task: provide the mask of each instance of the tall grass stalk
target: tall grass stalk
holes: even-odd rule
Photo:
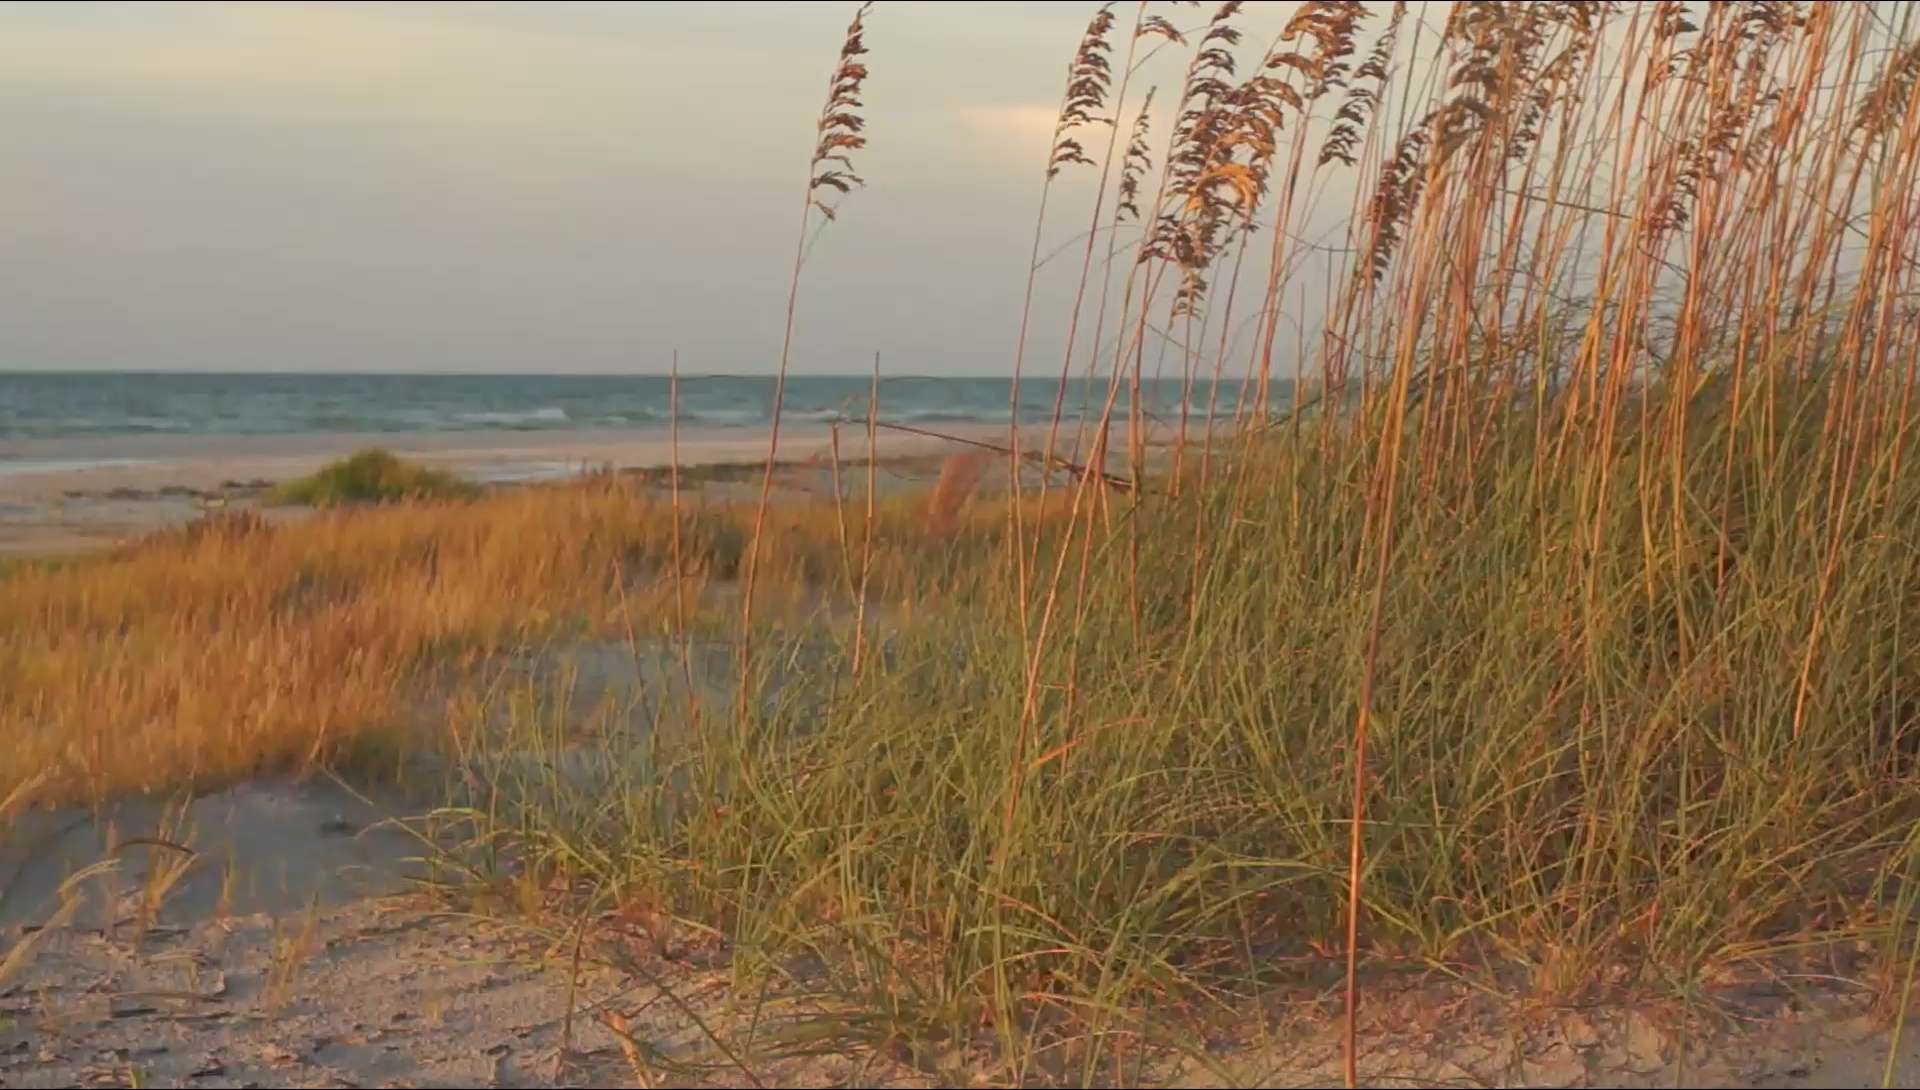
[[[777,457],[784,403],[785,385],[790,363],[801,275],[816,213],[830,223],[836,216],[836,198],[865,183],[854,169],[850,154],[866,145],[860,97],[868,69],[859,59],[867,52],[863,39],[864,21],[872,6],[870,0],[860,5],[847,29],[816,128],[817,138],[803,192],[802,212],[790,278],[781,353],[775,379],[766,457],[744,571],[741,625],[744,634],[752,631],[757,570]],[[746,714],[752,640],[744,636],[739,642],[741,686],[737,700],[739,714]]]

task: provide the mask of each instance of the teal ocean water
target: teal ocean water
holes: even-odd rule
[[[246,435],[434,432],[472,430],[666,429],[673,412],[669,378],[660,376],[409,375],[0,372],[0,439],[156,435]],[[894,377],[881,379],[880,419],[937,429],[941,423],[1006,423],[1011,389],[1008,378]],[[680,380],[679,415],[682,429],[763,429],[770,423],[775,384],[770,377],[689,376]],[[787,384],[783,419],[789,423],[865,417],[869,380],[862,376],[795,376]],[[1058,384],[1049,378],[1023,381],[1019,409],[1022,422],[1043,422],[1052,415]],[[1179,381],[1147,382],[1142,393],[1149,414],[1178,417],[1182,390]],[[1074,383],[1066,392],[1064,416],[1096,412],[1107,394],[1104,379],[1089,385]],[[1223,381],[1216,409],[1230,414],[1240,385]],[[1199,386],[1191,397],[1196,412],[1205,413],[1209,391]],[[1123,389],[1118,411],[1127,412]]]

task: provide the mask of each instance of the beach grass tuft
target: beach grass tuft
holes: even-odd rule
[[[269,502],[319,507],[412,500],[471,499],[479,494],[479,487],[447,471],[410,463],[382,449],[367,449],[323,467],[311,475],[279,484],[268,493]]]

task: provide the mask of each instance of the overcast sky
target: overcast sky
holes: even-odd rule
[[[76,368],[659,372],[676,346],[690,371],[768,372],[777,355],[800,190],[824,86],[853,3],[610,4],[545,3],[4,4],[0,20],[0,368]],[[818,242],[803,293],[797,371],[861,371],[878,349],[892,373],[1006,373],[1045,147],[1064,66],[1094,3],[886,3],[870,18],[869,148],[858,164],[870,182]]]
[[[543,1],[519,3],[0,3],[0,368],[664,373],[676,348],[686,372],[771,373],[778,359],[787,287],[815,121],[854,2],[614,4]],[[867,137],[857,165],[868,181],[816,241],[803,285],[795,371],[863,373],[877,350],[888,374],[1005,374],[1010,371],[1039,186],[1066,64],[1097,5],[1093,0],[968,3],[880,0],[868,27]],[[1277,370],[1289,372],[1324,306],[1330,247],[1343,244],[1358,175],[1321,172],[1292,218]],[[1060,259],[1043,272],[1028,367],[1052,372],[1080,262]],[[1157,86],[1156,165],[1188,56],[1174,49],[1144,67],[1121,114],[1131,119],[1142,86]],[[1046,249],[1084,230],[1094,171],[1079,170],[1055,190]],[[1449,4],[1412,4],[1429,46],[1403,34],[1400,84],[1426,87],[1432,45]],[[1241,15],[1243,64],[1257,57],[1295,6],[1253,4]],[[1230,358],[1244,361],[1250,316],[1238,313]],[[1204,23],[1214,5],[1168,9],[1190,29]],[[1098,154],[1106,129],[1081,133]]]

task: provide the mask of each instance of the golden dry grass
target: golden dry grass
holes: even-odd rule
[[[995,459],[986,451],[975,451],[951,456],[945,460],[927,498],[926,511],[929,527],[938,532],[950,532],[957,524],[963,510],[973,498]]]
[[[514,490],[471,503],[420,503],[327,512],[274,528],[242,514],[218,516],[114,554],[47,569],[21,567],[0,586],[0,739],[0,798],[33,780],[30,799],[42,803],[219,783],[269,770],[312,767],[334,758],[364,730],[395,727],[434,668],[469,664],[523,641],[555,634],[658,632],[674,617],[673,507],[659,492],[605,482]],[[865,511],[823,499],[776,502],[768,509],[760,598],[768,609],[847,579],[841,517],[863,536]],[[955,515],[942,535],[924,534],[923,500],[902,496],[876,505],[872,594],[908,598],[928,565],[997,533],[1001,514]],[[685,584],[692,592],[736,578],[753,514],[751,505],[690,500],[680,513]]]

